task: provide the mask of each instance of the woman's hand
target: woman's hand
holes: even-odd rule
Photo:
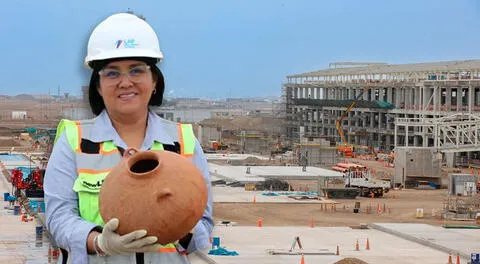
[[[95,237],[94,242],[94,247],[97,253],[97,254],[114,255],[129,254],[137,252],[153,252],[158,251],[162,246],[157,242],[158,238],[154,236],[146,236],[147,232],[146,230],[138,230],[124,235],[120,235],[114,232],[119,226],[119,221],[117,218],[113,218],[105,224],[102,233]]]

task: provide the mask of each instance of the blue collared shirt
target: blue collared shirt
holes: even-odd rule
[[[52,152],[46,169],[44,186],[46,209],[46,225],[58,246],[70,252],[73,263],[87,263],[87,255],[86,242],[88,234],[96,225],[83,219],[79,216],[78,195],[72,188],[77,177],[77,171],[75,159],[75,155],[67,141],[65,133],[63,133],[56,142]],[[192,161],[203,174],[208,188],[208,202],[202,218],[196,225],[193,237],[187,249],[189,253],[199,249],[208,247],[210,235],[214,226],[212,214],[212,201],[211,186],[207,161],[198,140],[196,140],[195,152]],[[114,144],[125,149],[128,147],[115,130],[105,109],[95,120],[92,129],[92,141],[101,142],[113,140]],[[146,133],[141,149],[142,151],[150,149],[155,141],[165,144],[174,145],[173,139],[166,133],[162,133],[166,121],[149,111]]]

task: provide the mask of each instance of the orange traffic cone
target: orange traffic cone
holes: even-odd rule
[[[370,247],[369,240],[367,237],[366,246],[366,250],[370,250]]]
[[[359,245],[358,238],[356,242],[355,249],[357,251],[359,251]]]
[[[336,255],[339,255],[339,247],[337,244],[336,251]]]
[[[328,192],[326,192],[325,195],[325,200],[328,200],[329,199],[328,194]]]
[[[456,264],[460,264],[460,257],[458,253],[457,252],[456,259]]]
[[[257,224],[258,227],[262,227],[262,218],[259,218]]]
[[[448,258],[448,263],[446,264],[453,264],[452,257],[450,254]]]
[[[314,222],[313,217],[311,217],[310,222],[310,228],[314,228]]]
[[[394,195],[393,194],[392,199],[396,199],[396,196]]]
[[[304,256],[302,253],[301,258],[300,264],[305,264],[305,261]]]

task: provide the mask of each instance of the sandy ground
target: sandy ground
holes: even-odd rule
[[[335,212],[330,208],[325,209],[318,204],[301,204],[241,203],[214,203],[214,216],[217,221],[221,220],[238,222],[239,225],[256,225],[260,217],[264,225],[280,226],[285,225],[310,225],[311,219],[316,226],[356,226],[361,223],[382,222],[400,222],[423,223],[436,225],[451,224],[475,224],[475,221],[446,221],[440,218],[440,213],[444,207],[443,203],[447,196],[448,191],[444,189],[436,190],[425,190],[404,189],[400,190],[392,190],[382,198],[373,199],[361,197],[354,199],[336,199],[337,204]],[[374,170],[374,177],[379,178],[394,174],[394,168],[385,167],[380,161],[353,159],[348,159],[347,162],[358,162]],[[290,181],[291,186],[296,190],[316,190],[317,186],[316,181]],[[357,214],[352,213],[356,201],[361,203],[361,212]],[[423,218],[416,218],[417,208],[423,208]]]
[[[232,221],[236,222],[240,225],[256,225],[259,218],[262,218],[263,225],[281,226],[282,225],[309,225],[312,218],[315,226],[357,226],[361,223],[382,222],[397,222],[426,223],[436,225],[459,223],[454,221],[446,221],[440,218],[439,213],[443,207],[443,201],[447,194],[447,190],[393,190],[384,198],[378,198],[374,199],[359,197],[355,199],[344,199],[334,200],[338,203],[334,212],[330,207],[325,208],[318,204],[291,204],[251,203],[214,203],[214,217],[216,221]],[[353,213],[354,203],[359,201],[361,205],[361,212],[357,214]],[[423,218],[416,218],[417,208],[423,208]],[[461,224],[474,224],[474,221],[462,221]],[[435,216],[432,216],[432,209],[435,210]],[[370,213],[366,212],[368,207],[370,207]],[[380,212],[376,210],[380,208]]]

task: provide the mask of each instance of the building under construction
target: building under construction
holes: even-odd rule
[[[428,63],[406,64],[364,63],[331,63],[328,69],[287,76],[287,81],[283,87],[283,100],[285,104],[286,126],[286,138],[294,142],[300,142],[301,138],[327,137],[337,142],[342,142],[335,123],[344,115],[339,128],[345,135],[345,143],[363,146],[372,146],[386,151],[399,147],[416,147],[431,148],[438,152],[456,152],[475,151],[479,149],[479,138],[478,133],[480,121],[478,114],[480,110],[480,60],[466,60]],[[345,113],[347,108],[356,102],[349,112]]]

